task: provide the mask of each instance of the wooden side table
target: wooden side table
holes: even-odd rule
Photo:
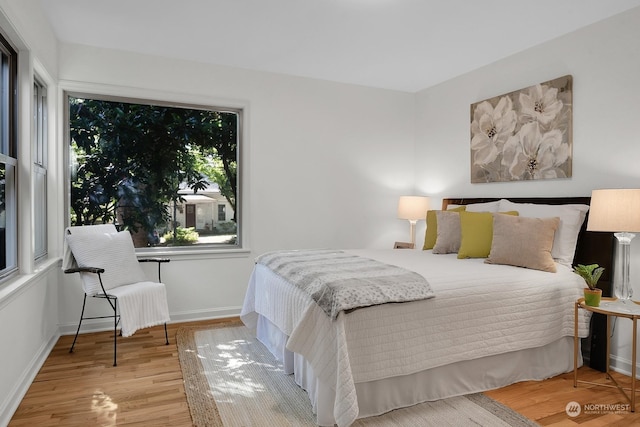
[[[622,393],[630,404],[631,412],[635,412],[636,382],[636,353],[637,331],[637,321],[640,317],[640,306],[638,303],[631,301],[624,303],[614,298],[603,297],[599,307],[592,307],[585,304],[584,298],[581,298],[576,301],[574,319],[574,387],[577,387],[578,382],[588,384],[616,388]],[[578,354],[579,348],[578,325],[578,315],[579,309],[602,314],[606,316],[607,320],[606,361],[606,376],[613,384],[604,384],[578,380]],[[632,349],[632,357],[631,388],[621,387],[614,378],[610,374],[609,361],[610,349],[610,326],[611,317],[619,317],[631,319],[633,324]],[[630,396],[626,393],[630,390]]]

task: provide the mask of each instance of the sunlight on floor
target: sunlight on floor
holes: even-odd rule
[[[111,397],[107,395],[101,390],[96,390],[93,395],[92,400],[92,410],[97,416],[97,421],[98,425],[107,427],[117,426],[117,415],[118,405],[112,401]]]
[[[251,374],[246,371],[253,365],[259,364],[264,365],[258,361],[247,358],[247,351],[243,348],[252,345],[251,341],[243,340],[235,340],[218,344],[213,347],[208,344],[198,346],[197,356],[205,366],[205,372],[214,395],[218,402],[232,403],[237,398],[255,398],[258,394],[266,391],[263,385],[254,381]],[[267,364],[267,370],[278,370],[278,367]],[[226,378],[222,381],[217,373],[226,373]]]
[[[216,363],[220,371],[227,372],[230,377],[226,381],[217,383],[214,388],[227,395],[227,401],[231,402],[234,396],[242,396],[248,398],[255,398],[257,393],[265,391],[261,383],[256,383],[250,375],[243,368],[256,363],[256,361],[247,359],[246,352],[241,348],[251,344],[244,340],[236,340],[226,343],[216,345]],[[217,399],[222,399],[219,395]]]

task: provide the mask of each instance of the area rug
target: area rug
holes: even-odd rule
[[[315,420],[309,399],[305,391],[296,385],[292,376],[284,373],[281,365],[262,343],[258,341],[246,327],[235,324],[230,326],[210,327],[183,327],[177,331],[177,343],[188,403],[194,426],[221,427],[252,426],[315,426]],[[398,426],[519,426],[537,426],[534,422],[482,394],[455,397],[396,410],[379,416],[357,420],[352,426],[373,426],[377,427]]]

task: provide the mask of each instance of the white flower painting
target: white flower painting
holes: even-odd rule
[[[476,183],[565,178],[571,177],[572,169],[572,76],[569,75],[523,89],[476,103],[471,105],[471,182]]]

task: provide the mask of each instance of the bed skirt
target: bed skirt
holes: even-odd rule
[[[573,337],[564,337],[545,346],[454,363],[404,376],[387,378],[375,381],[356,383],[356,390],[359,409],[358,419],[378,415],[396,409],[428,401],[485,391],[528,380],[542,380],[573,370]],[[257,324],[257,337],[283,365],[286,373],[294,375],[296,383],[308,393],[319,426],[335,426],[334,412],[335,387],[325,383],[316,377],[311,367],[303,357],[286,349],[287,336],[265,317],[259,316]],[[582,356],[579,351],[579,366],[582,366]]]

